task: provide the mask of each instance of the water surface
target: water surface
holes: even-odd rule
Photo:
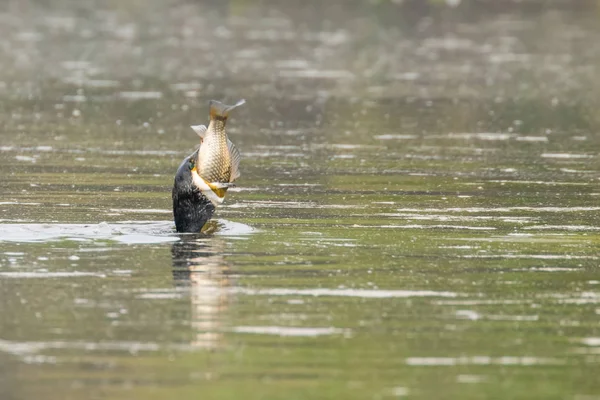
[[[0,135],[0,399],[197,399],[414,398],[528,398],[589,400],[600,398],[600,283],[598,246],[600,241],[598,91],[600,52],[599,8],[592,2],[497,2],[487,5],[476,2],[285,2],[281,3],[156,1],[110,3],[66,0],[43,5],[13,1],[0,5],[0,106],[4,115]],[[242,177],[215,216],[212,235],[176,235],[171,218],[170,189],[178,162],[193,151],[198,138],[188,125],[205,123],[208,99],[247,100],[230,121],[229,135],[242,151]]]

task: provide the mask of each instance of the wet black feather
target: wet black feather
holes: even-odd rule
[[[215,210],[214,206],[208,198],[202,194],[200,190],[194,185],[192,175],[190,169],[190,160],[194,160],[198,156],[197,151],[184,159],[177,171],[172,192],[173,208],[174,221],[178,232],[199,232],[201,229],[212,216]]]

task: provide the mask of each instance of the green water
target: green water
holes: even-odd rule
[[[65,0],[42,4],[11,1],[0,6],[0,172],[0,399],[389,399],[600,399],[599,149],[600,10],[595,2],[463,2],[455,8],[444,2],[281,2],[277,3],[156,1],[101,2]],[[212,236],[176,235],[171,218],[170,190],[176,167],[198,142],[189,125],[206,122],[208,99],[248,101],[229,121],[229,136],[242,152],[242,176],[214,217]]]

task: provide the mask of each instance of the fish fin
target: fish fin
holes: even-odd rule
[[[207,129],[208,128],[204,125],[193,125],[195,126],[191,126],[191,127],[198,135],[201,139],[204,139]]]
[[[212,190],[212,192],[220,198],[223,199],[229,187],[229,183],[214,182],[212,183],[207,183],[208,187]]]
[[[242,99],[234,105],[229,106],[215,100],[211,100],[209,103],[210,109],[210,120],[220,119],[222,120],[227,119],[230,111],[244,104],[246,100]]]
[[[239,166],[241,158],[239,151],[235,145],[228,139],[227,143],[230,154],[231,162],[231,167],[230,182],[232,182],[239,178],[241,174],[239,170]]]

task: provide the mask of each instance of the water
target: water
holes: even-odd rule
[[[3,116],[0,137],[0,399],[239,399],[532,398],[588,400],[600,398],[600,285],[598,245],[600,238],[599,90],[600,34],[597,3],[589,2],[373,2],[281,3],[156,1],[111,3],[64,0],[41,5],[13,1],[0,5],[0,106]],[[242,177],[215,216],[210,235],[176,235],[171,219],[170,188],[178,163],[193,150],[198,138],[188,125],[205,123],[208,99],[247,100],[230,121],[230,136],[242,153]]]

